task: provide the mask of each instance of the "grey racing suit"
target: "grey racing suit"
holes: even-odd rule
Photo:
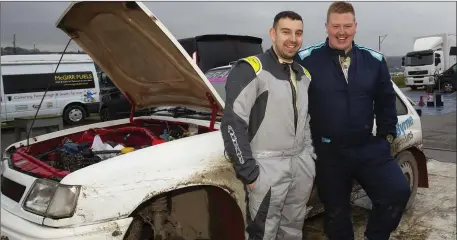
[[[224,115],[221,125],[221,130],[227,154],[233,163],[239,178],[246,184],[255,183],[254,189],[246,188],[248,205],[247,216],[248,225],[246,232],[248,239],[263,240],[285,239],[290,240],[301,240],[306,208],[312,188],[315,175],[314,152],[309,128],[308,99],[307,91],[311,78],[307,70],[297,63],[287,64],[280,63],[274,51],[271,47],[264,53],[246,58],[238,61],[229,74],[226,85],[226,99]],[[291,70],[295,73],[296,83],[296,89],[291,78]]]

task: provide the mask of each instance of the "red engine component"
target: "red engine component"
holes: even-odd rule
[[[165,142],[165,140],[160,139],[149,130],[141,127],[122,127],[124,128],[112,129],[92,129],[76,136],[71,136],[59,141],[63,141],[66,139],[70,139],[74,142],[78,143],[87,142],[92,142],[98,134],[103,141],[111,141],[124,144],[126,146],[138,147],[151,144],[152,145],[160,144]],[[18,148],[16,152],[10,155],[15,167],[23,171],[32,173],[44,178],[62,178],[69,174],[69,171],[63,171],[52,167],[31,155],[37,155],[37,151],[42,152],[44,147],[49,150],[50,146],[40,146],[38,143],[35,148],[25,147]],[[58,160],[54,154],[49,160],[54,161]],[[55,141],[52,141],[55,145]]]

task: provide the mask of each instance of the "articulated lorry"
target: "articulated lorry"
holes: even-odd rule
[[[451,47],[456,47],[456,38],[455,34],[450,34],[446,33],[444,34],[440,34],[418,37],[414,39],[413,51],[407,53],[405,57],[402,58],[402,64],[404,67],[405,85],[414,90],[418,87],[434,85],[437,76],[446,70],[456,62],[456,56],[450,54]]]

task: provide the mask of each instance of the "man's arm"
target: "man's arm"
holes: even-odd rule
[[[313,159],[317,159],[317,157],[314,150],[313,144],[312,137],[310,129],[310,116],[311,115],[307,114],[307,119],[305,125],[305,147],[307,151],[308,151]]]
[[[259,173],[259,169],[252,155],[248,133],[248,126],[251,109],[256,99],[257,93],[257,87],[256,85],[257,77],[252,67],[247,62],[241,61],[231,70],[228,76],[225,88],[226,90],[226,99],[223,119],[221,123],[221,131],[224,142],[225,148],[234,165],[235,170],[237,174],[245,184],[253,183],[257,178]]]
[[[391,81],[391,77],[384,57],[382,59],[381,65],[378,74],[378,83],[376,89],[375,88],[374,108],[376,116],[377,136],[386,137],[384,136],[391,135],[396,136],[396,126],[398,119],[397,120],[396,103],[396,94]]]

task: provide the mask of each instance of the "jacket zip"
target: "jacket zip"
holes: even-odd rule
[[[298,111],[296,107],[296,93],[295,88],[292,82],[292,80],[293,79],[289,78],[289,82],[291,87],[292,93],[292,101],[294,112],[294,123],[295,133],[296,135],[297,128],[297,124],[298,118],[297,111]],[[298,87],[298,82],[297,85]]]

